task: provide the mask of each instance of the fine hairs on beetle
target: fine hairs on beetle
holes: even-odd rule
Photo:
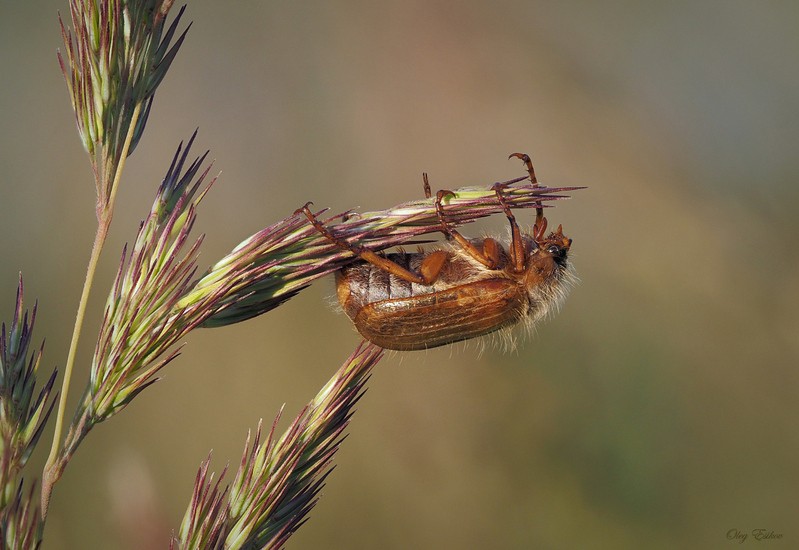
[[[506,341],[511,347],[514,340],[508,329],[520,324],[530,332],[537,322],[559,307],[575,279],[568,255],[573,240],[564,235],[561,225],[547,235],[547,220],[539,203],[536,208],[536,219],[531,233],[523,233],[502,194],[507,184],[494,184],[493,189],[510,225],[510,242],[503,245],[494,238],[468,239],[447,223],[442,199],[455,194],[448,190],[437,191],[435,206],[441,229],[450,243],[443,248],[414,252],[399,252],[382,255],[339,239],[312,214],[307,205],[297,211],[305,214],[316,229],[332,242],[361,259],[336,272],[336,293],[341,306],[362,336],[380,347],[398,351],[422,350],[496,333],[507,335]],[[538,186],[531,160],[527,154],[515,153],[509,156],[521,159],[525,163],[532,184]],[[431,199],[430,188],[425,174],[425,195]]]

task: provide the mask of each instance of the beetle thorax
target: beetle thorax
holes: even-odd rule
[[[530,306],[529,317],[531,322],[536,322],[550,313],[558,309],[567,294],[575,279],[572,267],[568,259],[568,253],[571,243],[571,239],[565,237],[560,229],[538,242],[533,250],[528,254],[523,280],[528,294]]]

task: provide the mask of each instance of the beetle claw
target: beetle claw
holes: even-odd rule
[[[531,162],[530,158],[527,154],[521,153],[513,153],[509,155],[508,159],[513,158],[518,158],[522,160],[522,161],[526,163]]]
[[[521,160],[525,163],[531,182],[535,185],[537,185],[537,180],[535,174],[533,165],[531,159],[528,154],[520,153],[513,153],[507,158],[517,158]]]
[[[440,189],[436,194],[435,209],[436,207],[436,214],[442,227],[442,230],[449,239],[452,231],[444,217],[443,206],[441,201],[446,197],[451,196],[455,196],[455,194],[452,190]]]
[[[438,191],[437,190],[436,197],[437,206],[439,206],[441,201],[446,197],[450,196],[455,197],[456,195],[453,191],[445,189],[442,189]]]
[[[305,214],[307,215],[307,212],[309,208],[309,206],[313,205],[313,201],[309,201],[305,203],[305,205],[295,210],[294,215]]]
[[[524,162],[526,166],[530,180],[534,187],[539,187],[532,162],[528,154],[520,153],[512,153],[509,158],[513,157],[518,158]],[[536,225],[540,225],[547,226],[543,215],[543,208],[540,201],[536,203]]]
[[[428,199],[432,197],[431,189],[428,178],[428,174],[425,172],[423,172],[423,185],[425,194],[425,198]]]
[[[509,187],[510,183],[504,182],[495,182],[491,187],[490,189],[496,192],[503,190]]]

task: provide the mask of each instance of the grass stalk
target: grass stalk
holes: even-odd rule
[[[52,444],[43,472],[41,496],[41,515],[43,523],[46,517],[54,484],[59,480],[64,467],[57,467],[62,438],[64,418],[71,379],[86,310],[98,263],[113,217],[114,205],[119,184],[135,131],[141,108],[138,103],[133,110],[131,121],[114,175],[107,200],[98,197],[97,213],[98,224],[79,303],[70,343],[55,420],[55,426]]]

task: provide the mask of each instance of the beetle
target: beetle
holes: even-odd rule
[[[447,223],[442,202],[445,197],[455,195],[451,190],[439,190],[436,195],[436,214],[450,246],[428,251],[391,253],[384,255],[347,243],[333,235],[306,206],[296,212],[305,214],[313,226],[332,242],[361,259],[336,272],[336,293],[342,308],[364,338],[383,348],[404,351],[433,348],[489,334],[522,323],[530,329],[563,300],[573,277],[568,255],[573,240],[564,235],[561,226],[546,236],[547,222],[540,202],[536,208],[536,220],[531,233],[522,233],[502,193],[505,184],[495,184],[493,188],[510,224],[510,241],[506,247],[493,238],[468,239]],[[515,153],[511,155],[525,162],[532,184],[538,185],[529,155]],[[425,174],[425,195],[431,197],[429,184]]]

